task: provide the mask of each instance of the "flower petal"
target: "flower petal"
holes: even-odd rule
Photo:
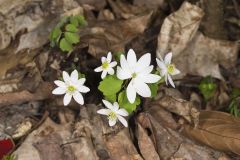
[[[101,109],[96,112],[99,114],[103,115],[107,115],[112,111],[108,109]]]
[[[130,103],[134,103],[134,102],[136,98],[136,91],[133,85],[133,82],[131,81],[128,86],[127,89],[127,97]]]
[[[126,118],[121,117],[123,116],[117,115],[118,120],[126,127],[128,127],[128,124],[126,120],[124,119]]]
[[[111,67],[115,67],[117,64],[117,62],[115,61],[112,62],[108,65]]]
[[[136,81],[135,80],[134,86],[136,90],[136,91],[140,96],[145,97],[150,97],[151,95],[151,91],[148,85],[145,83],[140,79]]]
[[[123,80],[131,78],[131,73],[130,72],[125,70],[118,66],[117,67],[117,77],[122,80]]]
[[[69,74],[65,71],[63,71],[63,78],[65,82],[70,82],[71,80]]]
[[[127,54],[127,59],[128,65],[133,66],[135,66],[137,62],[136,54],[135,53],[133,49],[129,49],[128,53]]]
[[[175,88],[174,82],[173,81],[170,75],[166,76],[168,77],[168,80],[172,87]]]
[[[110,63],[112,59],[112,56],[111,52],[108,52],[107,57],[107,62]]]
[[[98,67],[93,70],[96,72],[102,72],[103,70],[102,66]]]
[[[138,60],[136,68],[136,72],[139,72],[150,65],[151,61],[151,54],[149,53],[144,54],[139,60]]]
[[[160,69],[166,69],[166,67],[165,63],[157,58],[156,59],[157,63]]]
[[[166,73],[165,78],[166,85],[168,85],[168,73],[167,75]]]
[[[121,55],[120,58],[120,62],[121,68],[125,70],[129,70],[129,65],[124,55]]]
[[[66,87],[66,85],[63,81],[57,80],[54,81],[54,82],[58,87],[62,87],[62,88]]]
[[[63,100],[64,106],[67,106],[70,102],[72,98],[72,95],[68,93],[66,93]]]
[[[161,78],[159,75],[153,74],[147,74],[149,75],[141,76],[140,75],[139,80],[143,81],[145,83],[154,83],[158,82]]]
[[[75,92],[73,95],[74,100],[81,105],[85,104],[84,103],[84,100],[82,94],[79,92]]]
[[[124,116],[128,116],[130,114],[124,109],[122,108],[118,110],[117,113],[119,115]]]
[[[158,65],[161,70],[160,73],[161,76],[165,76],[167,72],[167,68],[165,64],[163,63],[165,62],[163,62],[158,59],[156,59]]]
[[[119,104],[116,102],[114,102],[113,105],[113,109],[116,113],[117,112],[119,108]]]
[[[106,57],[101,57],[101,62],[103,63],[107,60]]]
[[[106,69],[105,71],[104,69],[101,75],[101,78],[104,79],[106,77],[107,73]]]
[[[115,120],[111,120],[110,118],[109,122],[109,126],[111,126],[111,127],[115,125],[117,121],[117,119]]]
[[[111,75],[115,74],[114,73],[114,72],[113,68],[108,68],[107,72]]]
[[[80,78],[77,83],[79,85],[83,85],[85,83],[86,79],[87,78]]]
[[[71,73],[71,79],[73,82],[77,82],[78,78],[78,72],[79,71],[75,70]]]
[[[149,66],[143,69],[139,74],[141,76],[145,76],[151,73],[153,69],[153,65],[152,65],[150,66]]]
[[[77,87],[79,92],[86,93],[90,91],[91,90],[87,87],[82,85]]]
[[[164,61],[164,63],[167,64],[171,64],[172,54],[172,52],[170,52],[165,56]]]
[[[176,75],[180,73],[180,70],[176,69],[178,68],[175,68],[172,74],[172,75]]]
[[[114,108],[112,104],[110,102],[103,99],[102,101],[106,107],[110,109],[111,110],[115,109]]]
[[[66,93],[66,89],[61,87],[59,87],[55,88],[52,92],[52,94],[57,95],[61,95]]]

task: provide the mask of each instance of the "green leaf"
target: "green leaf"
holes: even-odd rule
[[[129,112],[129,114],[136,110],[137,106],[141,103],[140,97],[138,95],[136,98],[134,103],[132,104],[129,102],[126,94],[126,91],[121,91],[123,92],[120,92],[118,96],[118,100],[119,106],[125,109]]]
[[[60,47],[62,51],[65,51],[70,52],[74,49],[73,48],[72,44],[68,42],[65,38],[62,38],[60,42]]]
[[[62,31],[61,32],[60,28],[56,27],[54,28],[53,29],[50,34],[50,40],[55,40],[61,35]]]
[[[236,98],[240,96],[240,89],[238,88],[233,88],[232,92],[231,93],[231,98]]]
[[[65,38],[69,43],[74,44],[78,43],[80,39],[80,36],[78,34],[69,32],[65,32],[64,34]]]
[[[78,28],[74,25],[73,24],[69,24],[67,25],[66,25],[65,29],[67,30],[65,31],[74,32],[74,33],[78,32]]]
[[[113,103],[114,102],[116,102],[116,94],[111,94],[113,95],[105,95],[105,99]]]
[[[51,32],[49,37],[50,41],[50,46],[53,47],[57,45],[59,40],[61,36],[62,31],[57,27],[53,28],[53,30]]]
[[[82,26],[86,26],[87,25],[87,21],[85,20],[84,16],[80,15],[76,15],[78,16],[74,16],[78,19],[79,24]]]
[[[119,92],[122,86],[123,81],[119,79],[114,75],[109,75],[105,77],[100,83],[98,87],[98,89],[102,92],[104,96],[112,96],[118,92]]]
[[[148,84],[150,88],[151,92],[151,98],[157,96],[158,87],[158,83],[154,83],[152,84]]]
[[[71,18],[70,16],[70,23],[77,27],[79,26],[78,18],[76,16],[72,16]]]
[[[206,76],[208,77],[203,78],[200,83],[198,87],[201,93],[204,97],[205,100],[207,100],[211,99],[214,95],[216,91],[217,86],[212,77],[210,76]]]

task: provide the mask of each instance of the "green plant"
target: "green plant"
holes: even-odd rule
[[[235,100],[237,99],[233,99],[230,104],[228,109],[230,114],[234,115],[236,117],[240,117],[240,112],[237,101]]]
[[[232,100],[231,101],[228,108],[229,113],[235,116],[236,117],[240,117],[240,112],[238,99],[237,99],[240,95],[240,89],[238,88],[233,88],[233,89],[230,96]]]
[[[212,98],[214,95],[216,91],[217,85],[214,80],[211,76],[206,76],[208,77],[203,78],[200,83],[198,87],[198,88],[206,101]]]
[[[57,46],[64,52],[72,52],[73,48],[73,45],[78,43],[80,41],[80,37],[78,34],[79,27],[84,26],[87,24],[87,23],[84,17],[80,15],[76,15],[76,16],[63,17],[59,22],[52,30],[49,37],[50,41],[50,46],[53,47]]]
[[[3,159],[4,160],[16,160],[16,156],[12,155],[6,155],[8,156],[4,156]]]

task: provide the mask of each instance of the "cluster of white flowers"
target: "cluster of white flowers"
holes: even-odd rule
[[[172,56],[171,52],[166,55],[164,59],[156,59],[158,65],[160,70],[160,75],[155,74],[151,73],[154,67],[151,64],[151,54],[147,53],[141,56],[138,61],[134,50],[130,49],[127,54],[127,57],[121,54],[120,61],[120,66],[117,66],[116,74],[118,79],[123,80],[127,80],[128,82],[126,89],[127,98],[130,103],[134,103],[136,98],[137,94],[143,97],[151,97],[151,91],[148,85],[152,83],[156,83],[162,78],[164,78],[167,85],[168,85],[168,81],[172,87],[175,87],[174,83],[171,76],[181,73],[171,62]],[[68,105],[73,97],[76,102],[82,105],[84,104],[84,100],[81,93],[86,93],[90,91],[89,87],[84,86],[86,79],[82,78],[79,79],[77,70],[74,70],[69,77],[69,75],[67,72],[63,71],[63,81],[57,80],[53,82],[58,86],[58,87],[51,92],[56,95],[61,95],[65,94],[63,101],[64,105]],[[118,120],[127,128],[128,124],[124,117],[130,115],[123,107],[125,106],[119,106],[118,102],[111,103],[105,100],[102,100],[103,104],[108,108],[106,109],[101,109],[96,112],[107,116],[109,121],[109,126],[114,126]],[[113,75],[115,74],[114,68],[117,64],[116,60],[112,62],[112,55],[110,51],[106,57],[101,57],[102,65],[94,70],[96,72],[102,72],[101,77],[103,79],[108,75],[106,74]]]

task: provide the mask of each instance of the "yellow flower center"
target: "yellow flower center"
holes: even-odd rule
[[[103,69],[107,69],[109,66],[109,64],[106,60],[103,64],[102,62],[102,67]]]
[[[175,69],[175,65],[173,64],[169,64],[167,67],[167,69],[168,73],[173,74],[173,73]]]
[[[135,74],[134,72],[132,75],[132,78],[136,78],[137,76],[136,72]]]
[[[72,93],[73,92],[77,89],[73,86],[71,85],[70,84],[67,88],[68,91]]]
[[[111,120],[116,120],[117,116],[115,112],[110,112],[108,115],[108,119]]]

